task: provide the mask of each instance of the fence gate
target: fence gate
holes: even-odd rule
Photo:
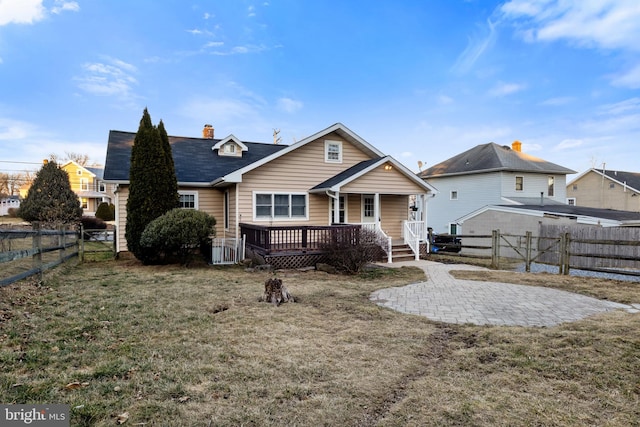
[[[211,264],[216,265],[234,264],[238,263],[244,259],[245,236],[241,239],[233,238],[216,238],[212,239],[212,249]]]
[[[80,251],[80,258],[83,262],[86,254],[107,254],[115,257],[117,252],[116,247],[116,228],[107,230],[108,229],[87,229],[81,228]]]
[[[537,244],[534,248],[532,232],[527,231],[525,236],[506,234],[501,234],[499,229],[492,232],[492,264],[495,268],[499,268],[502,242],[506,243],[505,247],[511,251],[510,255],[523,260],[525,264],[525,271],[530,272],[531,263],[536,261],[559,265],[561,274],[564,273],[565,267],[568,263],[567,246],[565,239],[569,238],[563,234],[558,237],[551,237],[541,236],[537,238]],[[510,238],[515,238],[518,242],[513,242]]]

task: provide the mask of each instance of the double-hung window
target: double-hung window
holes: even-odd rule
[[[198,209],[198,192],[183,191],[179,191],[179,208],[186,209]]]
[[[342,163],[342,142],[338,141],[326,140],[325,143],[325,162],[330,163]]]
[[[255,220],[268,219],[280,219],[284,220],[289,219],[307,219],[307,198],[306,194],[287,193],[255,193],[254,202]]]

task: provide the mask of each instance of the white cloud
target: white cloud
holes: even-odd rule
[[[509,83],[501,82],[489,90],[489,95],[495,97],[500,97],[508,95],[524,90],[526,87],[525,85],[516,83]]]
[[[633,89],[640,89],[640,63],[638,65],[623,73],[617,75],[612,78],[611,83],[613,86],[622,87]]]
[[[70,11],[79,12],[80,8],[78,3],[74,1],[70,1],[56,0],[55,5],[51,8],[51,12],[55,14],[59,14],[64,11]]]
[[[224,45],[224,42],[217,41],[214,41],[206,43],[204,47],[206,48],[215,47],[219,47]]]
[[[303,108],[303,103],[299,101],[294,100],[290,98],[285,98],[278,99],[277,104],[278,108],[288,113],[294,113],[298,111]]]
[[[473,67],[476,62],[494,43],[497,36],[495,24],[488,20],[487,21],[487,27],[480,30],[486,34],[479,35],[475,35],[469,38],[468,44],[464,51],[460,54],[452,68],[453,71],[457,73],[466,73]]]
[[[577,0],[511,0],[500,7],[499,11],[504,19],[515,22],[527,41],[548,41],[565,40],[580,46],[610,49],[640,50],[640,44],[636,41],[640,40],[640,3],[636,0],[599,0],[595,1]]]
[[[600,107],[600,113],[608,115],[617,115],[631,111],[640,110],[640,98],[636,97],[611,104],[606,104]]]
[[[440,95],[439,97],[438,95],[437,101],[439,105],[449,105],[455,102],[453,98],[446,95]]]
[[[553,151],[561,151],[576,148],[584,145],[584,140],[580,139],[564,139],[555,147],[554,147]]]
[[[45,16],[45,9],[42,4],[42,0],[0,0],[0,26],[11,23],[24,24],[31,24],[44,18]]]
[[[99,62],[93,63],[85,63],[82,67],[84,72],[82,76],[76,78],[79,87],[86,92],[94,95],[103,96],[109,96],[130,97],[132,90],[132,86],[138,82],[131,73],[135,73],[137,69],[136,67],[118,59],[108,57],[104,59],[111,64]]]
[[[252,17],[256,16],[255,9],[256,8],[252,5],[248,7],[247,12],[248,13],[248,17]]]
[[[550,98],[541,102],[540,105],[547,106],[560,106],[568,104],[572,102],[574,98],[570,97],[553,97],[555,98]]]
[[[23,139],[29,134],[31,126],[25,122],[9,119],[4,118],[0,118],[0,140],[12,140]]]

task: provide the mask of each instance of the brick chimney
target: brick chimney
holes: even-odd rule
[[[209,124],[205,124],[202,132],[203,136],[203,138],[208,139],[214,139],[214,128]]]
[[[516,140],[512,144],[512,150],[516,151],[517,152],[521,152],[522,144],[521,142]]]

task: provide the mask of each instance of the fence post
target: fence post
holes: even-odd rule
[[[532,232],[527,230],[526,235],[526,251],[525,268],[526,272],[530,272],[531,266],[531,257],[532,247],[531,249],[532,241]]]
[[[38,280],[41,281],[42,279],[42,242],[41,227],[40,222],[32,222],[32,229],[35,233],[32,239],[32,246],[34,253],[32,257],[33,267],[35,269],[37,269]]]
[[[59,232],[58,239],[59,253],[59,257],[60,261],[63,261],[66,253],[66,246],[65,248],[66,242],[66,228],[64,224],[62,224],[58,226],[58,234]]]
[[[491,267],[495,269],[499,269],[500,247],[500,230],[492,230],[492,256]]]
[[[84,242],[84,227],[82,223],[80,226],[80,255],[79,253],[80,262],[84,262],[84,253],[85,249]]]
[[[568,232],[564,234],[565,249],[564,247],[564,257],[563,274],[565,275],[569,275],[570,263],[570,242],[571,240],[570,233]]]

